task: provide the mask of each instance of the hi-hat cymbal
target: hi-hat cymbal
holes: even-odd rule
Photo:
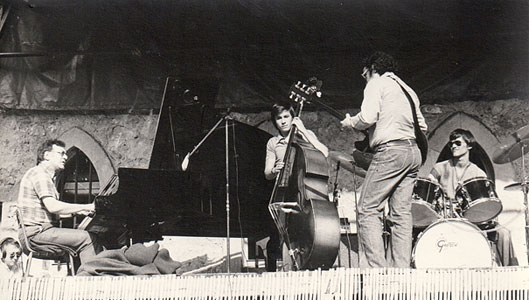
[[[366,171],[358,166],[356,166],[356,163],[354,157],[345,153],[338,151],[329,151],[329,158],[337,162],[340,162],[340,166],[353,173],[361,177],[365,177],[366,173]]]
[[[529,152],[529,138],[523,139],[513,143],[509,143],[500,147],[500,149],[496,150],[493,155],[493,161],[498,164],[502,164],[514,161]],[[523,148],[523,153],[521,152]]]
[[[522,191],[523,189],[523,183],[515,182],[517,183],[510,184],[504,187],[504,190],[509,191]],[[528,185],[529,183],[527,183],[524,185]]]

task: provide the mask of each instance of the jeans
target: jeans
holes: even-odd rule
[[[363,184],[362,191],[358,206],[358,221],[359,245],[364,252],[369,267],[410,267],[412,240],[412,232],[411,197],[414,185],[421,162],[421,155],[418,148],[413,140],[394,141],[377,147],[376,152],[369,167]],[[383,235],[383,216],[385,207],[389,200],[389,214],[387,219],[391,233],[386,256]]]
[[[512,241],[511,232],[506,228],[500,225],[495,222],[489,222],[489,223],[482,225],[477,226],[482,230],[486,230],[488,239],[492,242],[492,250],[494,254],[496,263],[500,266],[518,266],[519,264],[516,255],[515,255]]]
[[[101,245],[99,245],[96,241],[95,235],[86,231],[82,230],[67,228],[50,227],[50,228],[37,233],[34,235],[29,237],[29,239],[39,244],[44,244],[49,243],[62,245],[70,247],[78,253],[81,264],[92,259],[96,255],[103,250]]]

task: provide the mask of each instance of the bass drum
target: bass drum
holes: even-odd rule
[[[422,232],[418,238],[412,254],[412,263],[415,268],[457,268],[480,267],[489,267],[493,266],[493,254],[488,240],[484,233],[475,225],[463,219],[443,219],[431,225]]]

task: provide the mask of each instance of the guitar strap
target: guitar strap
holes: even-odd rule
[[[424,135],[420,129],[418,121],[416,108],[414,103],[410,95],[406,89],[394,78],[390,77],[392,79],[397,83],[406,96],[409,102],[412,109],[414,124],[414,128],[416,139],[421,151],[422,162],[424,165],[425,159],[426,161],[427,148],[427,143],[426,139]],[[423,149],[423,147],[426,148],[426,149]]]

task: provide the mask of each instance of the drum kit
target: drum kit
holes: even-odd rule
[[[486,236],[477,225],[483,224],[495,218],[503,209],[502,204],[497,195],[492,181],[482,176],[464,181],[456,190],[456,200],[446,198],[443,190],[439,184],[426,178],[417,179],[412,196],[412,208],[413,226],[419,230],[424,229],[419,235],[414,246],[412,256],[412,263],[417,268],[491,267],[495,259]]]
[[[424,178],[418,178],[415,184],[412,196],[412,205],[413,225],[417,228],[424,228],[441,219],[458,218],[464,218],[475,224],[482,224],[494,218],[502,211],[503,207],[495,191],[494,183],[490,180],[484,177],[476,177],[465,181],[456,190],[456,197],[457,201],[453,201],[446,199],[445,194],[440,185],[430,179]]]
[[[448,199],[440,185],[427,178],[418,178],[415,184],[412,196],[412,212],[414,229],[423,230],[418,236],[412,252],[412,262],[416,268],[448,268],[471,267],[491,267],[494,263],[494,254],[485,234],[478,226],[494,219],[501,213],[503,206],[496,192],[494,182],[484,177],[478,177],[464,181],[456,190],[456,200]],[[529,124],[516,131],[493,155],[493,161],[497,164],[505,164],[521,158],[522,181],[507,185],[504,189],[510,191],[522,191],[524,196],[524,203],[527,246],[529,247],[529,210],[528,203],[529,181],[526,175],[524,155],[529,152]],[[338,162],[355,176],[365,177],[365,170],[357,166],[361,164],[369,165],[371,157],[359,154],[351,156],[331,150],[330,158]]]
[[[456,190],[456,201],[446,199],[444,192],[437,183],[425,178],[419,178],[415,184],[412,196],[412,206],[413,224],[415,228],[424,229],[419,235],[414,246],[412,256],[412,262],[416,268],[491,267],[494,263],[494,255],[486,236],[477,225],[485,224],[499,215],[503,208],[502,204],[496,192],[494,182],[484,177],[478,177],[464,181]],[[522,182],[508,185],[504,190],[515,191],[523,190],[526,225],[526,229],[529,222],[529,213],[527,203],[527,196],[529,184],[525,175],[525,160],[524,156],[529,150],[529,126],[525,126],[513,134],[514,139],[507,142],[496,151],[493,156],[493,161],[498,164],[503,164],[514,161],[521,157],[522,161]],[[525,237],[529,236],[527,231]]]

